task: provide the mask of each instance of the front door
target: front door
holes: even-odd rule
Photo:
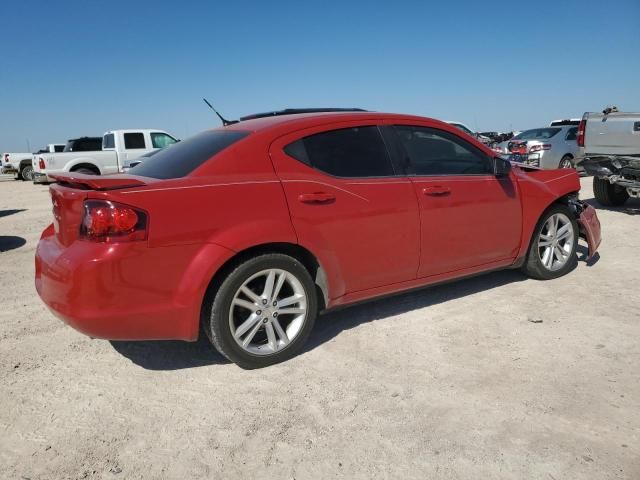
[[[515,258],[520,244],[521,226],[521,207],[514,180],[509,177],[498,178],[493,173],[493,159],[467,141],[450,132],[433,128],[405,125],[397,125],[392,127],[406,156],[406,161],[413,174],[411,178],[420,207],[421,227],[421,258],[418,276],[423,277],[451,272]]]

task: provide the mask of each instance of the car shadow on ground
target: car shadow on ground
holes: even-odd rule
[[[0,218],[8,216],[25,211],[27,210],[25,209],[8,209],[6,210],[0,210]]]
[[[0,252],[4,252],[15,249],[21,247],[26,244],[26,240],[22,237],[14,236],[0,236]]]
[[[624,213],[628,215],[640,215],[640,199],[631,198],[626,201],[625,204],[619,207],[613,207],[603,206],[596,200],[592,198],[583,201],[598,210],[604,210],[608,211]]]
[[[384,319],[388,317],[431,306],[473,294],[493,289],[511,283],[528,279],[518,270],[504,270],[446,284],[424,288],[394,295],[336,310],[320,315],[303,351],[310,351],[337,336],[342,332],[362,324]],[[199,340],[193,343],[178,341],[143,341],[139,342],[121,341],[111,341],[113,348],[119,353],[141,367],[151,370],[173,370],[230,363],[227,359],[217,352],[209,342],[205,334],[201,332]]]

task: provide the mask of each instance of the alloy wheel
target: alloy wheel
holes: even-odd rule
[[[538,253],[542,264],[547,270],[556,271],[562,268],[568,261],[573,253],[574,238],[575,234],[572,222],[564,213],[555,213],[548,218],[541,229],[538,240]]]
[[[276,353],[287,347],[301,332],[308,315],[307,300],[303,285],[298,278],[290,272],[279,269],[267,269],[253,275],[243,283],[234,295],[229,312],[229,324],[233,338],[242,349],[254,355],[268,355]]]

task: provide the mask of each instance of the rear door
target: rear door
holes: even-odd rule
[[[457,135],[440,129],[410,125],[397,125],[385,128],[385,133],[392,129],[400,146],[401,161],[412,174],[411,178],[420,207],[421,225],[421,257],[418,277],[426,277],[503,261],[515,258],[520,244],[521,226],[521,211],[516,182],[509,177],[497,178],[493,173],[493,159],[476,147]]]
[[[287,199],[293,224],[300,243],[310,248],[336,276],[330,280],[332,299],[345,294],[414,279],[418,268],[419,246],[419,216],[417,202],[411,181],[395,171],[377,125],[346,122],[337,127],[317,127],[289,134],[274,141],[270,148],[270,154],[277,174],[281,180]]]

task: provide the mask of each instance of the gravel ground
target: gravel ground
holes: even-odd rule
[[[559,280],[539,283],[511,270],[359,305],[320,317],[305,353],[281,365],[247,372],[225,361],[205,342],[112,342],[88,339],[54,318],[40,302],[33,285],[33,254],[39,235],[51,219],[47,188],[16,181],[0,176],[0,283],[5,301],[0,312],[0,479],[102,478],[307,478],[580,479],[640,478],[640,254],[640,201],[630,201],[625,209],[599,209],[604,238],[599,257]],[[592,197],[590,179],[583,179],[583,199]]]

